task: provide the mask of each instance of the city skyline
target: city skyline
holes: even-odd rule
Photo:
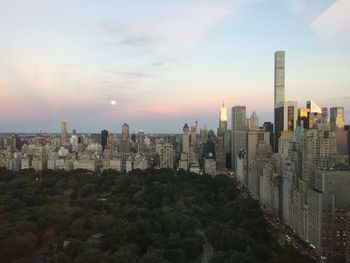
[[[58,132],[61,119],[67,119],[69,133],[74,127],[80,132],[99,132],[103,129],[120,132],[123,123],[127,121],[132,131],[144,130],[148,132],[180,132],[184,123],[199,121],[199,127],[205,125],[211,129],[217,128],[217,111],[224,99],[229,113],[232,106],[243,105],[247,107],[247,117],[254,111],[258,114],[260,121],[273,121],[274,61],[272,54],[277,50],[286,50],[286,101],[294,100],[304,107],[307,100],[313,99],[321,106],[334,107],[345,106],[345,121],[350,119],[350,92],[348,86],[350,80],[349,19],[344,12],[350,8],[348,1],[341,0],[335,1],[324,0],[312,4],[307,1],[232,1],[179,1],[176,6],[172,1],[151,1],[135,5],[119,1],[112,3],[98,3],[94,1],[77,1],[73,3],[62,1],[10,1],[0,0],[0,34],[6,36],[0,44],[0,132]]]

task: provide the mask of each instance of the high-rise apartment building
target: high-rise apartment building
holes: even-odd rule
[[[275,62],[274,67],[275,65],[274,72],[274,104],[277,105],[284,102],[285,100],[285,51],[278,51],[276,52],[275,53]]]
[[[278,140],[284,125],[283,123],[284,119],[283,108],[282,109],[282,114],[279,108],[283,107],[285,100],[285,51],[276,51],[274,58],[274,107],[275,111],[274,116],[274,122],[275,128],[274,132],[275,138],[274,148],[277,153],[278,145]]]
[[[253,130],[247,131],[247,150],[245,158],[247,159],[246,163],[241,164],[246,165],[247,175],[247,184],[246,186],[250,189],[248,190],[258,198],[259,198],[260,194],[260,177],[256,171],[256,161],[258,153],[258,148],[263,144],[269,147],[270,141],[270,133],[268,132]],[[244,177],[243,180],[244,182]]]
[[[315,184],[313,188],[308,189],[307,197],[308,211],[307,221],[308,231],[308,240],[315,245],[317,252],[322,256],[326,257],[328,262],[345,262],[345,255],[347,235],[347,211],[349,211],[350,187],[350,170],[336,169],[325,170],[325,169],[315,171]]]
[[[165,143],[156,145],[156,150],[159,155],[159,167],[162,168],[174,168],[174,152],[173,145],[167,142]]]
[[[329,128],[329,124],[318,124],[316,129],[310,129],[305,131],[304,138],[302,144],[302,158],[303,162],[302,167],[302,173],[301,178],[311,186],[313,186],[314,182],[314,173],[316,168],[321,167],[319,168],[329,169],[335,165],[335,158],[337,154],[336,137],[334,132],[330,132]]]

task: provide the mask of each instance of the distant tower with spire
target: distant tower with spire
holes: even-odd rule
[[[226,107],[224,106],[224,102],[223,100],[222,107],[220,108],[219,117],[219,129],[221,129],[225,132],[227,129],[227,122],[228,118],[227,111]]]

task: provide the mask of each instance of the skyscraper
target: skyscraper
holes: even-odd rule
[[[137,137],[138,148],[138,152],[141,153],[145,152],[147,147],[145,142],[146,136],[146,135],[142,130],[137,134],[136,139]]]
[[[226,161],[225,140],[225,135],[227,132],[227,110],[224,106],[224,105],[220,108],[219,117],[219,127],[217,133],[217,138],[215,150],[216,162],[216,170],[220,173],[224,173],[226,169]]]
[[[274,125],[275,129],[275,137],[274,149],[276,153],[278,150],[278,140],[280,136],[282,131],[292,131],[296,128],[298,115],[297,108],[298,104],[294,101],[285,101],[285,51],[275,51],[275,56],[274,75],[275,73],[274,82],[274,117],[275,121]]]
[[[295,101],[288,101],[275,105],[275,152],[279,151],[278,150],[278,140],[280,136],[282,131],[295,131],[293,130],[297,127],[298,111],[298,103]]]
[[[124,123],[122,127],[122,139],[126,139],[129,140],[129,125],[126,123]]]
[[[225,131],[227,130],[227,122],[228,118],[226,106],[225,108],[224,103],[223,105],[220,109],[219,122],[219,128],[222,128],[224,132]]]
[[[67,129],[67,123],[64,119],[63,121],[62,119],[60,127],[61,133],[61,146],[67,146],[68,142],[67,136],[68,138]]]
[[[179,163],[179,168],[187,171],[189,167],[189,160],[190,142],[190,133],[188,124],[186,123],[183,128],[182,145],[182,149],[180,158]]]
[[[183,153],[187,153],[188,154],[189,152],[190,140],[189,127],[186,122],[183,128],[183,132],[182,145],[182,151]]]
[[[249,120],[249,127],[248,127],[250,131],[259,131],[260,127],[259,129],[259,119],[255,111],[254,111],[251,116]]]
[[[270,122],[264,122],[263,127],[263,128],[265,132],[269,132],[270,134],[270,146],[271,146],[273,150],[274,148],[274,125]]]
[[[197,119],[194,125],[191,125],[191,130],[190,141],[190,145],[194,147],[196,147],[197,141]]]
[[[337,131],[344,130],[345,121],[344,114],[344,107],[333,107],[331,108],[330,109],[330,119],[331,131]]]
[[[126,123],[124,123],[122,127],[122,138],[120,142],[120,152],[125,153],[129,153],[130,151],[129,131],[129,125]]]
[[[104,151],[105,148],[107,144],[108,132],[107,130],[102,130],[101,133],[101,142],[102,150]]]
[[[207,142],[208,140],[208,130],[206,126],[204,126],[204,127],[200,129],[200,136],[201,144],[203,144]]]
[[[232,148],[232,169],[236,174],[237,172],[237,158],[244,156],[241,154],[246,152],[246,107],[244,106],[234,106],[236,107],[232,107],[232,142],[231,140]]]
[[[285,101],[285,51],[278,51],[276,52],[275,53],[275,67],[274,71],[275,75],[274,80],[274,104],[276,105],[281,103]]]
[[[197,127],[198,123],[197,120],[196,120],[194,125],[191,125],[190,141],[189,154],[189,167],[196,166],[198,166],[198,162],[197,147]]]
[[[322,107],[321,110],[321,114],[322,118],[328,118],[328,108],[326,107]]]
[[[302,126],[305,130],[306,129],[308,128],[308,124],[310,109],[306,108],[299,108],[298,111],[298,126]]]
[[[277,114],[277,108],[281,106],[280,105],[284,103],[285,99],[285,51],[276,51],[275,53],[274,70],[274,107],[275,111],[274,116],[274,129],[275,127],[274,136],[275,140],[274,147],[276,153],[278,148],[277,144],[280,134],[283,129],[283,122],[283,118],[278,119]],[[281,123],[276,123],[279,122]]]

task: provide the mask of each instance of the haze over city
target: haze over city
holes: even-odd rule
[[[75,128],[80,132],[98,132],[103,128],[119,132],[123,123],[128,122],[132,131],[143,129],[148,132],[180,132],[184,123],[198,121],[200,126],[216,127],[218,110],[223,100],[228,108],[237,105],[246,105],[248,116],[253,111],[257,112],[261,121],[273,121],[273,53],[277,50],[286,50],[286,99],[298,101],[300,106],[304,106],[307,100],[312,99],[322,106],[345,106],[346,121],[350,119],[350,67],[350,17],[347,12],[350,8],[350,2],[345,0],[322,0],[318,1],[296,0],[274,1],[270,0],[228,1],[189,0],[175,1],[115,1],[82,1],[0,0],[0,124],[0,132],[58,132],[60,120],[67,119],[69,131]]]

